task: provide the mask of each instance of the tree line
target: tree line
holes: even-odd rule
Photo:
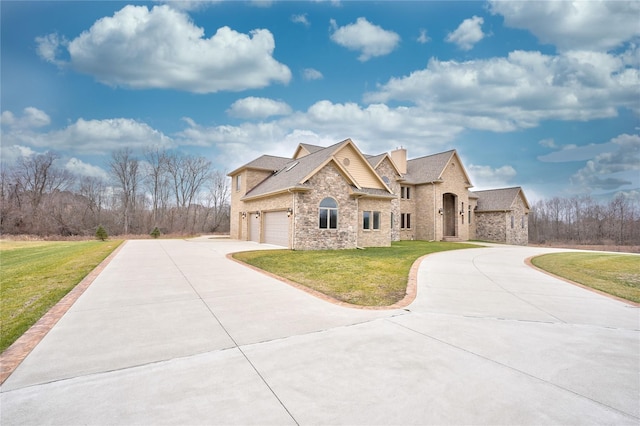
[[[635,199],[619,194],[607,202],[599,202],[588,196],[575,196],[567,198],[554,197],[550,199],[537,201],[531,208],[529,216],[529,243],[566,243],[592,245],[610,244],[623,245],[640,245],[640,203]]]
[[[107,179],[77,176],[57,164],[58,154],[51,152],[20,157],[12,164],[2,164],[0,171],[0,231],[4,234],[18,234],[80,236],[92,236],[101,224],[110,235],[148,234],[156,227],[163,233],[191,234],[227,231],[229,226],[229,184],[225,173],[213,169],[210,161],[203,157],[183,154],[152,146],[137,156],[129,147],[113,151],[110,156]]]

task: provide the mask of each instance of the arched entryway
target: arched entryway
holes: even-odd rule
[[[444,193],[443,196],[443,237],[454,237],[458,235],[457,230],[457,217],[456,212],[457,200],[457,196],[452,193]]]

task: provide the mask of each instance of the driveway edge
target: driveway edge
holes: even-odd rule
[[[556,278],[565,282],[573,285],[590,291],[595,293],[624,303],[636,307],[640,307],[640,303],[637,303],[602,291],[582,284],[557,275],[540,268],[536,266],[532,263],[532,259],[536,257],[541,256],[543,254],[538,254],[529,257],[524,260],[525,264],[530,267],[549,276]]]
[[[339,306],[356,309],[365,310],[391,310],[404,308],[414,301],[417,295],[417,275],[420,264],[429,254],[422,256],[415,260],[410,269],[404,298],[394,304],[386,306],[366,306],[353,304],[342,301],[288,279],[269,272],[249,264],[233,258],[234,253],[229,253],[225,256],[230,260],[282,282],[322,300]]]
[[[0,386],[6,380],[21,363],[62,317],[120,251],[128,241],[125,240],[108,256],[86,276],[56,304],[51,308],[34,324],[20,337],[0,355]]]

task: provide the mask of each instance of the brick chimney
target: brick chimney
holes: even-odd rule
[[[401,147],[390,152],[391,158],[402,174],[407,174],[407,150]]]

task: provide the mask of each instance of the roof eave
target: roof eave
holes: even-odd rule
[[[286,188],[278,190],[251,196],[252,195],[246,195],[239,200],[243,201],[250,201],[282,194],[287,193],[298,192],[302,192],[311,191],[311,187],[297,185],[295,186]]]

